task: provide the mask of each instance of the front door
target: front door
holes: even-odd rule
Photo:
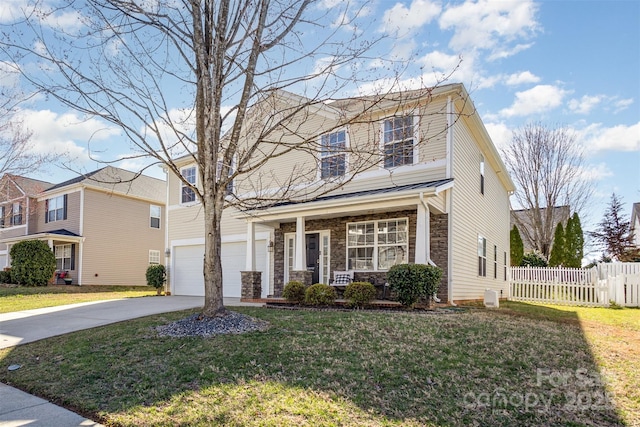
[[[307,271],[312,271],[312,284],[319,283],[320,276],[319,278],[320,250],[319,245],[320,241],[319,237],[319,233],[314,233],[312,234],[306,234],[305,239],[306,253],[307,267]]]

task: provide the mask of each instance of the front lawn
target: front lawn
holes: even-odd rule
[[[0,313],[5,313],[40,308],[57,306],[76,303],[133,297],[151,296],[157,293],[155,288],[135,286],[80,286],[58,285],[51,285],[42,287],[18,287],[12,288],[0,287]]]
[[[47,398],[109,425],[145,426],[168,425],[302,426],[457,425],[598,425],[640,425],[640,376],[636,365],[640,359],[640,338],[637,327],[638,310],[577,309],[506,303],[498,311],[474,308],[435,313],[300,311],[238,307],[233,309],[271,322],[269,331],[210,338],[159,338],[152,327],[184,317],[190,312],[170,313],[80,332],[0,351],[0,381]],[[10,372],[5,367],[19,363],[23,368]]]

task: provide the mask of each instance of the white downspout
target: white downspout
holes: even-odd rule
[[[447,274],[449,304],[456,306],[453,300],[452,262],[453,258],[452,254],[453,250],[453,219],[454,215],[453,210],[453,188],[451,188],[445,193],[447,210],[449,216],[448,221],[448,241],[447,245],[448,249]],[[447,178],[453,178],[454,154],[454,105],[451,97],[448,97],[447,104],[447,115],[446,154],[447,158],[446,175]]]

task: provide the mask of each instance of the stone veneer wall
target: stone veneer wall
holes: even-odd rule
[[[262,283],[261,276],[262,272],[258,271],[241,271],[241,299],[257,299],[261,298]]]
[[[345,270],[346,264],[346,223],[351,222],[356,222],[407,217],[409,221],[409,252],[408,259],[411,263],[415,258],[415,235],[417,215],[417,210],[405,210],[400,211],[366,215],[340,217],[306,221],[305,227],[307,231],[330,230],[331,260],[330,271],[339,270]],[[443,301],[447,301],[447,282],[446,273],[447,269],[448,215],[438,215],[430,214],[431,238],[431,253],[433,261],[444,270],[443,278],[438,295]],[[284,275],[284,234],[295,232],[295,222],[281,224],[280,228],[275,230],[274,239],[274,296],[278,297],[282,295]],[[374,279],[379,283],[385,280],[385,272],[356,272],[356,280]]]

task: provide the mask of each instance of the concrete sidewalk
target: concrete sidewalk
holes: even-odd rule
[[[0,314],[0,348],[6,348],[76,331],[151,315],[194,308],[203,307],[204,297],[171,296],[169,297],[146,297],[92,302],[2,314]],[[27,426],[31,427],[80,426],[101,426],[101,425],[63,408],[4,384],[0,383],[0,427],[10,427]],[[241,303],[238,298],[224,298],[225,306],[259,306],[262,304]],[[0,365],[0,369],[7,369],[9,366]]]

